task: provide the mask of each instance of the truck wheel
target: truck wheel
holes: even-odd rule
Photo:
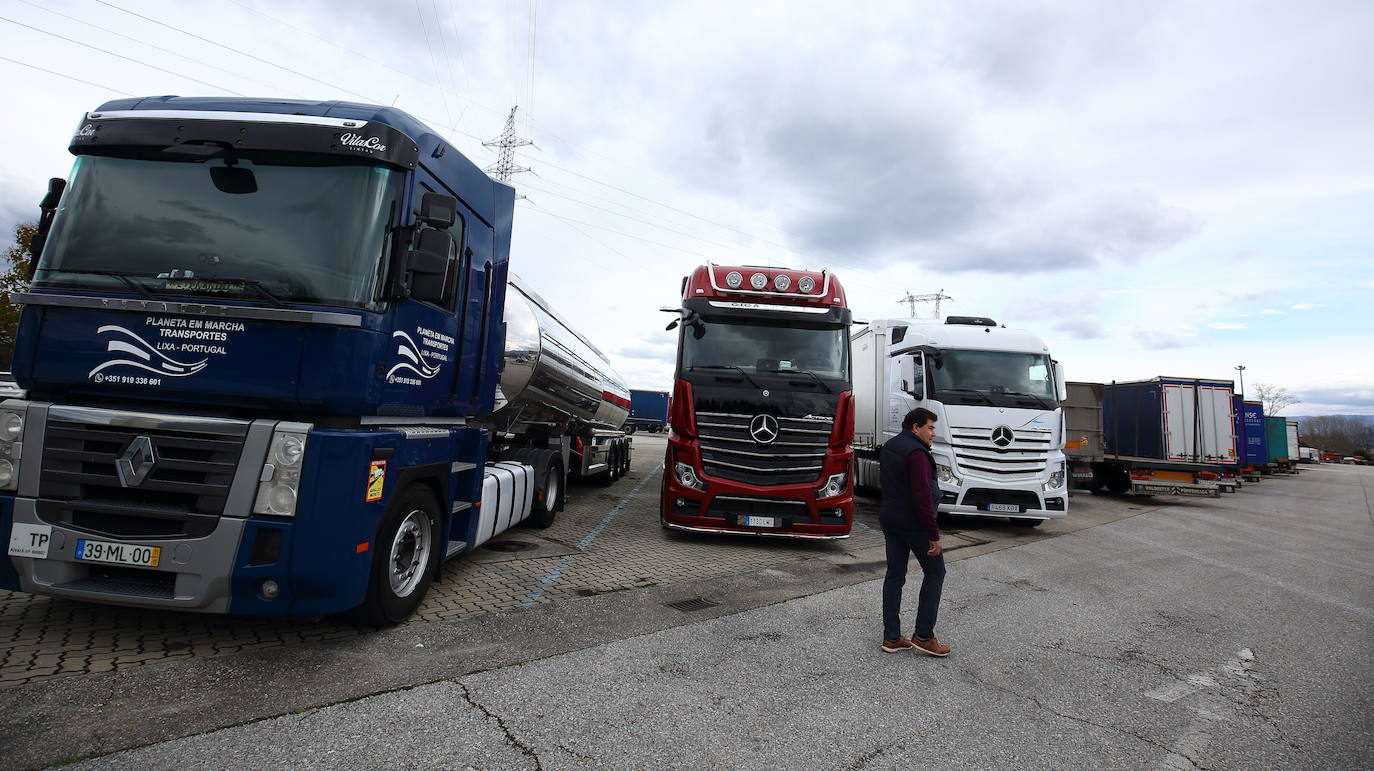
[[[624,426],[622,430],[628,435],[632,435],[636,432],[637,428],[634,424],[629,424]]]
[[[618,442],[612,440],[608,447],[606,455],[606,461],[607,468],[597,474],[594,478],[596,484],[600,486],[609,486],[619,479],[619,447]]]
[[[621,461],[620,476],[623,477],[630,473],[632,457],[631,459],[632,446],[627,439],[621,439]]]
[[[529,521],[532,526],[539,528],[547,528],[553,524],[558,512],[562,507],[562,498],[566,484],[566,480],[561,458],[556,452],[550,451],[541,465],[535,465],[536,474],[535,478],[537,494],[534,502]]]
[[[438,516],[439,506],[430,490],[422,486],[411,486],[383,518],[374,545],[372,566],[366,600],[359,610],[363,619],[379,626],[395,625],[409,617],[423,600],[433,577],[440,530]]]
[[[1129,474],[1124,471],[1115,471],[1107,476],[1105,485],[1109,492],[1118,495],[1127,493],[1131,488],[1131,480]]]

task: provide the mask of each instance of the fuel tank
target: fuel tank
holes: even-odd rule
[[[565,323],[540,296],[525,286],[522,280],[511,273],[505,303],[506,338],[503,370],[495,410],[488,420],[506,430],[517,432],[520,423],[580,423],[612,428],[620,428],[629,414],[629,389],[601,351]]]

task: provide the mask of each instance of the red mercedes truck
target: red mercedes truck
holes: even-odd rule
[[[665,528],[702,532],[775,536],[808,539],[848,538],[852,527],[854,417],[849,336],[851,316],[841,284],[830,272],[707,264],[683,279],[681,307],[662,309],[680,315],[667,328],[680,331],[661,499],[661,522]]]

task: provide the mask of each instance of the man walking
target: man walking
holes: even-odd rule
[[[937,519],[940,492],[930,445],[935,433],[936,414],[924,408],[916,408],[907,413],[902,422],[902,432],[882,446],[880,454],[880,474],[881,496],[880,521],[886,544],[887,567],[883,587],[883,651],[891,653],[914,648],[932,656],[946,657],[952,649],[935,638],[934,630],[940,602],[945,571]],[[900,607],[911,553],[916,555],[923,571],[914,633],[910,640],[901,634]]]

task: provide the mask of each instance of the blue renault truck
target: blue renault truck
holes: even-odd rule
[[[395,624],[416,610],[444,559],[470,551],[516,523],[548,526],[562,507],[570,475],[613,481],[629,470],[630,442],[619,429],[629,409],[629,392],[602,353],[509,272],[514,190],[490,177],[424,124],[397,109],[341,102],[155,97],[112,101],[82,117],[69,145],[76,158],[70,180],[53,180],[42,203],[31,287],[25,296],[12,370],[25,395],[0,402],[0,529],[9,543],[0,565],[0,588],[117,605],[251,615],[318,615],[350,611],[368,623]]]

